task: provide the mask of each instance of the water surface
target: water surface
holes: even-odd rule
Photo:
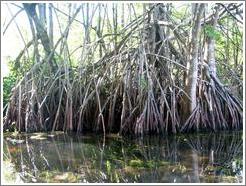
[[[158,137],[154,136],[139,138],[122,138],[112,134],[107,136],[104,145],[102,136],[90,135],[70,135],[61,133],[51,134],[38,133],[32,134],[17,134],[19,135],[8,134],[4,134],[4,175],[6,180],[16,182],[109,182],[151,183],[166,182],[172,183],[209,182],[242,182],[243,158],[243,136],[242,132],[225,132],[215,134],[209,133]]]

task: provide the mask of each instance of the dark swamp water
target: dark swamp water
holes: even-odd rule
[[[3,148],[4,152],[3,174],[6,181],[13,182],[78,182],[82,183],[87,182],[118,182],[125,183],[130,182],[160,183],[158,182],[168,183],[213,182],[242,182],[243,170],[243,132],[225,132],[216,134],[208,133],[159,137],[153,136],[141,138],[121,138],[114,135],[108,135],[103,146],[103,137],[92,135],[79,136],[60,133],[52,134],[37,133],[33,134],[4,134]]]

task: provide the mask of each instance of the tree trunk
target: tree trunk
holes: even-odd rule
[[[121,10],[121,26],[123,29],[125,25],[125,21],[124,17],[125,13],[124,8],[124,3],[122,3]]]
[[[215,53],[215,36],[211,35],[209,35],[208,38],[208,55],[207,59],[209,67],[210,72],[215,78],[216,76],[216,70]],[[218,7],[217,9],[216,7],[215,12],[212,22],[212,24],[211,25],[213,30],[217,29],[216,28],[218,17],[219,16],[218,13]]]
[[[53,18],[52,7],[52,3],[49,3],[49,34],[50,42],[50,46],[53,50],[54,41],[53,40]]]
[[[185,91],[189,97],[188,98],[185,94],[183,101],[182,108],[183,113],[182,118],[183,123],[189,116],[197,105],[196,100],[196,89],[197,85],[198,67],[198,56],[199,40],[199,36],[201,29],[201,20],[203,13],[204,9],[204,5],[205,4],[201,3],[199,4],[197,3],[193,5],[194,11],[194,21],[191,36],[191,45],[190,60],[188,60],[187,64],[187,68],[185,84]]]
[[[114,38],[114,45],[115,49],[117,45],[117,21],[118,23],[117,19],[118,15],[117,8],[117,4],[115,3],[113,3],[112,12],[113,10],[113,24]]]
[[[46,4],[44,3],[40,3],[38,4],[39,14],[39,18],[42,23],[44,27],[45,29],[46,27],[47,20],[46,17]]]
[[[36,10],[36,3],[23,3],[24,8],[28,16],[32,19],[33,19],[36,29],[37,37],[41,39],[41,42],[43,46],[45,53],[45,58],[48,59],[48,57],[51,53],[50,40],[46,29],[44,24],[43,24],[41,20],[38,16]],[[51,66],[53,73],[56,69],[56,65],[54,62],[54,60],[50,60],[48,61]],[[53,59],[53,57],[49,58],[52,59]]]

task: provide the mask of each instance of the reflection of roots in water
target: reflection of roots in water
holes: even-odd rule
[[[67,172],[72,172],[81,176],[81,178],[74,181],[82,180],[92,182],[124,182],[143,181],[144,179],[151,178],[151,180],[159,180],[164,176],[172,176],[178,179],[180,175],[190,179],[187,181],[200,181],[198,176],[205,175],[207,169],[212,165],[229,165],[235,157],[242,157],[242,133],[236,135],[218,134],[206,134],[210,136],[196,135],[160,137],[152,136],[148,138],[139,139],[135,139],[135,144],[133,140],[125,139],[110,139],[104,147],[101,141],[95,138],[81,140],[81,137],[69,137],[63,134],[48,139],[43,141],[26,137],[24,143],[14,146],[5,139],[4,145],[8,154],[9,159],[17,165],[16,169],[20,172],[24,181],[31,182],[33,177],[35,177],[42,182],[45,181],[45,177],[39,177],[42,172],[50,172],[46,174],[57,174],[58,170],[62,174],[71,175]],[[184,157],[185,159],[188,152],[192,159],[186,162],[184,162]],[[140,177],[128,177],[141,173]],[[18,149],[15,151],[8,150],[14,147]],[[135,167],[128,167],[135,162]],[[187,162],[189,163],[189,167],[187,166]]]
[[[205,138],[206,137],[201,136],[197,136],[193,138],[187,138],[187,144],[200,155],[209,154],[210,160],[211,163],[218,164],[218,165],[223,164],[230,163],[234,157],[242,156],[242,151],[243,145],[242,134],[240,133],[233,135],[229,135],[225,133],[221,133],[223,134],[208,134],[209,136]]]
[[[232,162],[237,158],[241,159],[243,155],[243,145],[242,134],[240,133],[233,135],[229,135],[225,133],[221,133],[223,134],[207,134],[209,135],[206,139],[202,136],[197,136],[192,138],[188,138],[187,142],[189,145],[200,157],[208,157],[208,159],[207,160],[203,158],[200,162],[202,164],[200,167],[200,171],[199,175],[202,176],[219,176],[226,173],[223,170],[230,168],[232,168]]]

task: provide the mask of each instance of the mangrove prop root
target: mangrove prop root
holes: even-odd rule
[[[59,56],[61,61],[55,70],[47,70],[51,66],[44,60],[34,65],[13,89],[11,97],[4,120],[4,130],[14,127],[19,131],[31,132],[38,131],[53,131],[58,130],[80,132],[88,131],[103,132],[117,132],[124,134],[144,135],[154,133],[171,133],[208,130],[210,131],[242,129],[242,106],[239,100],[234,96],[214,77],[210,75],[209,82],[201,79],[197,80],[196,91],[197,105],[184,122],[181,118],[183,114],[181,109],[182,101],[188,95],[184,91],[183,78],[186,68],[183,63],[187,50],[178,51],[175,47],[174,42],[186,49],[181,38],[185,38],[181,27],[176,27],[169,19],[170,33],[175,27],[175,35],[180,34],[174,41],[163,38],[165,34],[158,22],[150,23],[146,16],[155,8],[153,7],[149,11],[131,22],[128,27],[122,29],[122,40],[117,43],[114,50],[105,50],[97,60],[92,57],[93,51],[98,50],[98,46],[106,46],[108,41],[103,38],[84,46],[82,60],[77,69],[68,63],[69,59],[68,47],[64,47]],[[63,35],[59,41],[66,39]],[[66,31],[71,24],[69,21]],[[137,35],[138,39],[131,39]]]

